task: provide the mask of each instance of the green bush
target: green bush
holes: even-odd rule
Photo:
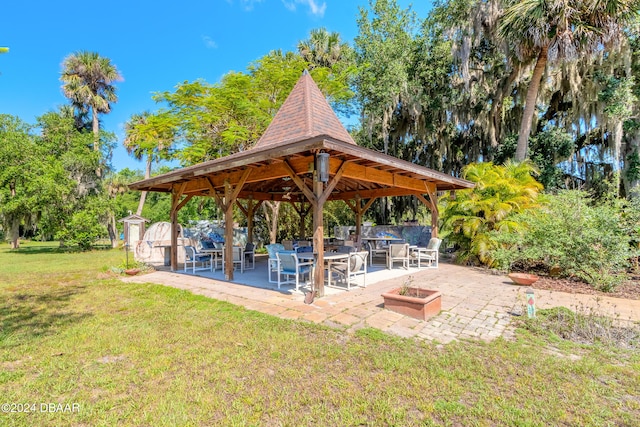
[[[56,238],[68,245],[77,245],[82,251],[89,250],[98,239],[106,234],[106,229],[103,225],[99,224],[97,217],[88,211],[83,210],[74,213],[70,221],[56,234]]]
[[[442,222],[441,235],[449,244],[455,246],[457,261],[463,263],[480,263],[491,266],[495,263],[492,254],[496,244],[492,237],[494,231],[513,232],[519,228],[520,224],[513,220],[514,215],[537,205],[538,195],[543,186],[532,176],[537,170],[528,162],[514,163],[509,161],[502,167],[491,163],[476,163],[465,166],[462,177],[475,183],[475,188],[456,192],[455,198],[442,198],[439,207]]]
[[[516,216],[514,220],[526,226],[512,233],[494,232],[493,238],[499,245],[492,255],[500,267],[509,271],[516,263],[525,268],[535,265],[541,265],[549,269],[558,267],[564,276],[573,276],[585,281],[604,291],[609,291],[626,279],[626,272],[630,259],[635,255],[631,245],[633,236],[630,232],[629,217],[620,201],[606,201],[596,205],[590,204],[591,200],[586,192],[571,190],[548,196],[548,203],[542,208],[529,210]]]

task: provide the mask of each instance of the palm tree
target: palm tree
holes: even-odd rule
[[[525,160],[527,154],[528,142],[542,78],[548,62],[563,61],[597,52],[614,44],[622,36],[624,26],[634,18],[640,5],[640,0],[505,0],[506,5],[499,27],[500,34],[515,52],[518,59],[523,62],[536,61],[527,91],[515,157],[517,161]]]
[[[63,70],[61,76],[62,88],[65,95],[80,112],[91,110],[92,114],[92,129],[94,136],[94,150],[99,151],[99,114],[111,112],[111,103],[117,102],[116,87],[112,84],[123,79],[117,69],[108,58],[102,57],[96,52],[81,51],[70,55],[62,62]]]
[[[298,52],[310,65],[312,69],[317,66],[330,68],[341,59],[342,55],[348,50],[348,45],[340,42],[340,35],[336,32],[329,32],[324,28],[310,30],[310,39],[298,42]]]
[[[154,115],[147,111],[140,114],[133,114],[125,126],[125,134],[124,145],[130,155],[131,153],[137,160],[141,160],[146,156],[145,179],[150,178],[152,165],[154,161],[158,161],[169,157],[169,151],[175,135],[175,126],[174,122],[169,115]],[[136,214],[140,216],[146,199],[147,191],[143,191],[141,196]]]

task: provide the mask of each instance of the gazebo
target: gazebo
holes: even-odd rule
[[[172,229],[171,244],[171,269],[177,271],[177,212],[194,196],[214,197],[225,215],[225,241],[231,242],[233,230],[233,207],[236,203],[247,217],[250,236],[252,231],[254,212],[264,200],[310,203],[313,217],[313,244],[317,265],[323,265],[324,242],[323,209],[325,202],[332,200],[343,200],[355,213],[357,234],[359,235],[363,215],[377,197],[413,195],[427,206],[432,214],[432,235],[437,236],[438,214],[436,192],[472,188],[474,184],[373,150],[358,146],[344,127],[309,74],[305,71],[264,133],[253,148],[224,157],[177,170],[131,184],[130,189],[172,193],[171,216]],[[318,296],[324,295],[324,270],[316,267],[312,284]],[[224,272],[226,280],[233,280],[232,246],[226,245]],[[298,209],[300,215],[305,215],[304,209]]]

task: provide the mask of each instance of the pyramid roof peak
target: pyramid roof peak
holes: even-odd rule
[[[284,102],[263,134],[254,147],[259,148],[273,147],[281,144],[311,139],[317,137],[324,136],[351,144],[357,145],[349,133],[342,124],[313,79],[306,69]]]

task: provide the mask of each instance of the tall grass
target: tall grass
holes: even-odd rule
[[[388,336],[370,327],[353,334],[308,323],[284,320],[178,290],[151,284],[123,284],[107,267],[122,263],[123,252],[107,250],[76,254],[27,245],[23,250],[0,252],[0,403],[78,403],[79,412],[0,413],[0,425],[19,426],[48,425],[289,425],[631,425],[640,419],[639,379],[640,357],[635,351],[561,343],[545,335],[522,330],[515,341],[463,342],[442,345]]]

